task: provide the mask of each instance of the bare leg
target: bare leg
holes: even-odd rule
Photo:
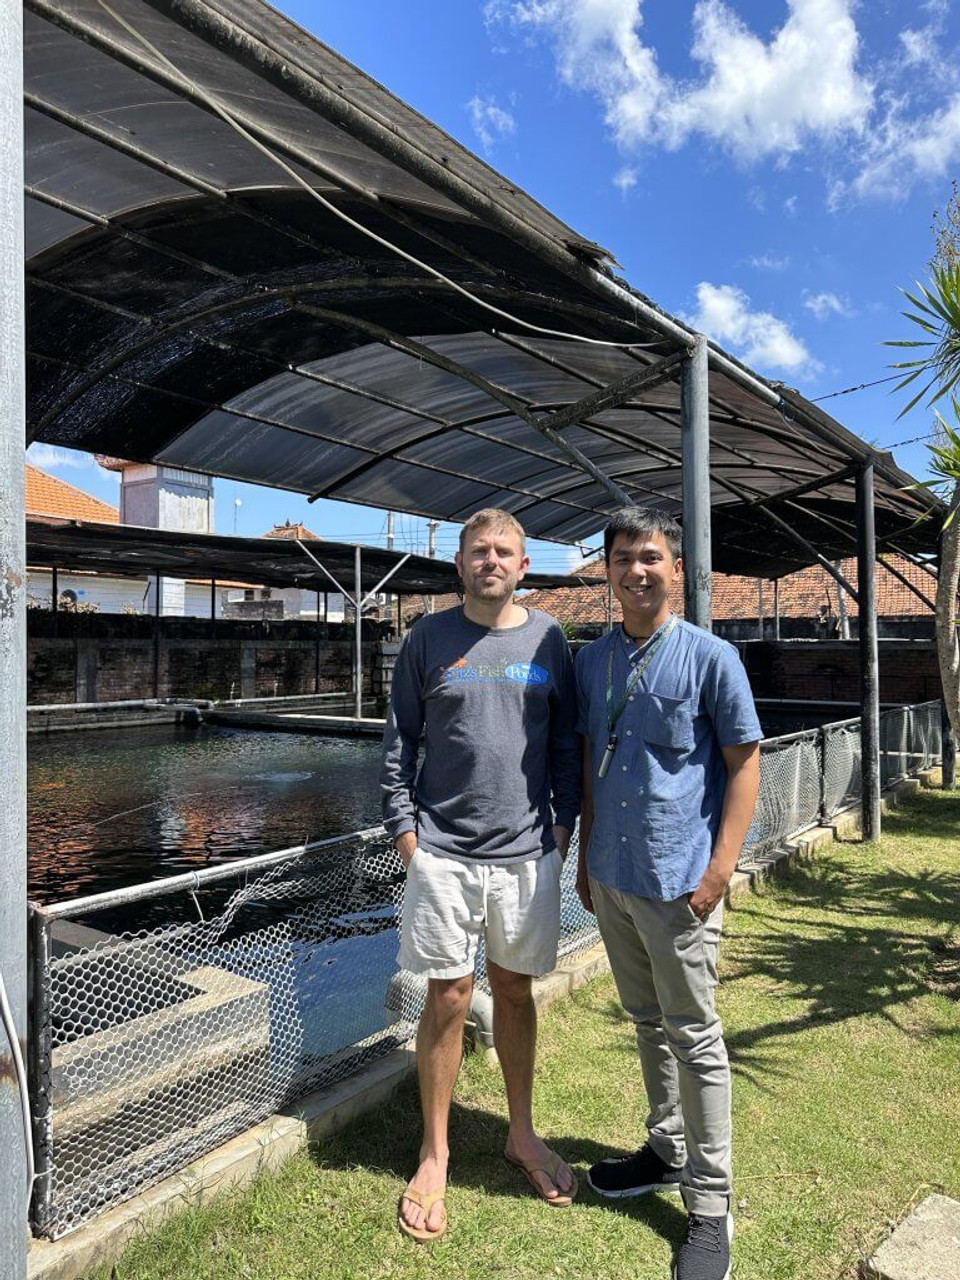
[[[509,1132],[505,1151],[511,1158],[522,1161],[542,1161],[549,1155],[547,1146],[535,1133],[532,1120],[532,1100],[537,1031],[537,1015],[531,992],[531,978],[502,968],[488,959],[487,967],[494,1003],[494,1040],[504,1077],[509,1115]],[[558,1171],[558,1186],[542,1172],[534,1175],[547,1198],[555,1198],[559,1192],[568,1192],[576,1182],[567,1164],[562,1164]]]
[[[445,1187],[448,1161],[448,1121],[453,1092],[461,1061],[464,1023],[473,985],[471,974],[460,978],[429,981],[427,999],[419,1025],[416,1044],[417,1065],[424,1125],[419,1167],[409,1185],[425,1194]],[[421,1207],[404,1197],[401,1203],[401,1214],[409,1226],[437,1231],[442,1219],[442,1208],[438,1202],[426,1216]]]

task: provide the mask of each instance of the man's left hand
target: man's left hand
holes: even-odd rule
[[[554,825],[552,829],[554,839],[562,860],[566,859],[570,844],[571,836],[571,832],[568,828],[558,825]]]
[[[691,911],[703,922],[723,899],[729,884],[730,877],[723,874],[712,863],[709,864],[698,887],[688,899]]]

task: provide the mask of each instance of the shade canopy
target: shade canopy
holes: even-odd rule
[[[611,259],[371,79],[276,12],[250,0],[25,0],[27,238],[29,319],[28,439],[457,522],[481,506],[506,507],[537,537],[575,543],[595,534],[622,496],[681,516],[681,358],[695,335],[612,275]],[[878,543],[914,555],[935,551],[939,504],[894,464],[792,390],[761,380],[717,347],[710,347],[711,493],[715,568],[776,578],[813,560],[783,528],[784,520],[823,555],[839,558],[854,546],[853,467],[875,461]]]
[[[281,587],[298,586],[326,593],[341,588],[352,595],[355,583],[355,545],[318,540],[301,545],[292,540],[277,538],[243,538],[34,516],[27,521],[27,564],[123,576],[164,575],[177,578],[235,580]],[[361,587],[368,593],[388,579],[384,588],[392,593],[437,595],[456,591],[460,583],[453,563],[372,547],[361,547]],[[524,586],[542,588],[569,586],[569,577],[531,573],[524,581]]]

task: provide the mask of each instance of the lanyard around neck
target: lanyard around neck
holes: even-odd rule
[[[616,725],[630,698],[634,693],[657,651],[675,628],[678,620],[676,616],[671,616],[652,637],[646,652],[633,668],[627,680],[623,694],[618,702],[614,706],[613,669],[615,645],[611,644],[608,659],[606,704],[607,710],[608,732],[612,735]]]

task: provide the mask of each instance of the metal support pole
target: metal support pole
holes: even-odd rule
[[[606,589],[606,627],[608,632],[612,631],[614,627],[613,594],[611,585],[608,583]]]
[[[354,559],[355,644],[354,665],[355,715],[358,720],[362,717],[362,619],[361,553],[360,547],[356,545]]]
[[[321,613],[320,609],[321,593],[318,588],[316,591],[316,613],[315,636],[315,694],[319,694],[321,685]]]
[[[711,541],[711,510],[708,353],[706,339],[700,334],[692,350],[682,361],[681,392],[683,540],[685,620],[708,631],[712,628],[711,598],[712,572]]]
[[[57,566],[53,566],[51,570],[51,607],[53,615],[52,632],[54,637],[57,637],[58,633],[59,595],[59,579]]]
[[[774,633],[773,637],[775,642],[779,642],[781,637],[780,632],[780,579],[774,579]]]
[[[210,632],[211,638],[215,638],[216,634],[216,590],[217,584],[215,579],[211,579],[210,586]]]
[[[160,620],[161,598],[161,580],[158,575],[155,579],[155,592],[153,666],[153,698],[159,698],[160,667]]]
[[[762,577],[757,579],[758,605],[758,639],[762,641],[764,638],[764,604],[763,581]]]
[[[20,1079],[15,1063],[27,1036],[26,883],[26,597],[24,469],[24,367],[22,73],[22,6],[6,3],[0,25],[0,231],[0,563],[0,773],[5,787],[0,813],[0,975],[12,1023],[9,1032],[0,1024],[0,1225],[0,1274],[6,1280],[22,1280],[26,1275],[27,1239],[28,1153],[23,1104],[26,1099],[26,1082]]]
[[[876,599],[876,553],[874,507],[874,471],[872,462],[866,462],[857,474],[856,503],[858,550],[858,584],[861,711],[861,762],[862,790],[861,803],[863,839],[869,841],[878,840],[881,836],[879,726],[879,677]]]

